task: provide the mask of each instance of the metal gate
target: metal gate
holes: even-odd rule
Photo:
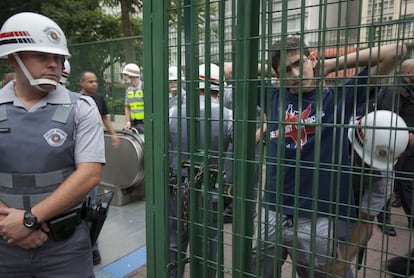
[[[265,216],[272,211],[279,213],[284,210],[283,179],[278,178],[279,189],[275,194],[277,202],[271,203],[263,199],[270,168],[275,168],[279,173],[289,166],[297,169],[292,178],[300,181],[302,169],[306,168],[316,173],[328,169],[343,169],[333,165],[320,164],[317,154],[309,164],[303,164],[300,151],[296,151],[296,159],[288,161],[280,157],[269,157],[269,143],[277,134],[265,131],[266,125],[278,125],[287,132],[288,121],[270,122],[264,111],[271,111],[270,89],[280,87],[279,101],[286,104],[286,85],[289,80],[284,67],[277,75],[272,67],[272,43],[279,39],[286,50],[289,37],[299,37],[303,42],[297,50],[304,54],[307,46],[311,52],[304,58],[314,57],[320,62],[325,59],[346,57],[361,50],[391,44],[406,45],[408,58],[412,56],[414,5],[412,1],[363,0],[359,1],[291,1],[221,0],[213,1],[191,0],[160,1],[145,0],[144,5],[145,131],[145,166],[147,242],[147,277],[168,277],[175,271],[184,271],[187,277],[211,277],[212,273],[218,277],[262,277],[257,265],[252,262],[254,241],[258,239],[256,231],[264,220],[259,212],[264,208]],[[383,262],[392,257],[405,254],[414,247],[412,230],[403,225],[397,231],[407,239],[403,247],[376,230],[364,258],[354,259],[349,264],[357,277],[385,277],[386,269]],[[300,257],[303,253],[296,235],[302,232],[297,222],[300,208],[293,205],[291,209],[293,238],[288,259],[279,253],[286,248],[279,233],[272,239],[262,237],[262,241],[272,241],[276,247],[268,261],[273,272],[272,277],[295,277],[297,269],[303,267],[309,270],[309,276],[319,277],[314,252],[308,253],[310,264],[302,267]],[[219,88],[219,105],[224,108],[228,88],[232,89],[233,133],[232,151],[222,148],[214,149],[210,140],[214,118],[210,109],[211,82],[215,82]],[[343,70],[338,67],[323,79],[323,67],[316,68],[315,78],[321,88],[329,85],[338,87],[361,69],[357,66]],[[205,81],[206,112],[202,118],[199,113],[200,64],[217,64],[221,73],[218,79]],[[310,234],[310,250],[314,250],[317,243],[316,221],[319,214],[316,197],[319,189],[318,174],[308,181],[313,190],[310,200],[314,207],[307,212],[312,223]],[[177,118],[172,119],[169,108],[169,66],[178,66],[178,107]],[[230,163],[232,170],[232,224],[225,223],[223,213],[229,197],[224,174]],[[346,146],[340,146],[346,138],[350,122],[340,121],[333,128],[337,129],[336,137],[329,143],[339,148],[341,152],[347,152]],[[177,232],[179,237],[189,231],[189,247],[179,242],[173,251],[170,240],[172,220],[178,225]],[[293,135],[301,137],[300,130],[311,126],[316,138],[320,129],[329,127],[322,121],[296,122],[298,126]],[[171,137],[169,124],[174,120],[178,123],[186,122],[186,131],[178,124],[179,142],[178,150],[170,150]],[[398,59],[395,70],[382,77],[385,84],[393,84],[397,79]],[[186,180],[181,173],[171,173],[171,156],[180,169],[189,172]],[[339,239],[335,237],[330,253],[324,254],[328,260],[334,259]],[[351,210],[359,205],[352,205],[353,193],[350,188],[346,197],[349,203],[343,204]],[[335,223],[340,219],[333,208],[326,216]],[[319,138],[313,147],[318,154],[325,146],[321,144],[323,138]],[[179,217],[172,219],[170,211],[171,201],[176,207]],[[223,108],[218,119],[221,130],[226,124]],[[300,201],[296,187],[291,197],[295,205]],[[206,66],[205,79],[213,76],[212,66]],[[288,222],[279,220],[274,229],[280,230]],[[345,223],[361,223],[357,217],[349,217]],[[172,259],[170,252],[178,252],[184,256]],[[275,147],[283,154],[283,139]],[[226,135],[219,131],[218,139],[222,144]],[[294,66],[303,71],[305,60]],[[339,233],[338,226],[328,227],[335,234]],[[338,186],[338,180],[330,185],[329,190]],[[394,220],[402,214],[393,210]],[[328,202],[328,206],[337,207],[337,202]],[[211,249],[212,241],[217,245],[217,251]],[[176,194],[172,202],[170,196],[172,190]],[[286,56],[281,56],[281,61],[286,63]],[[365,178],[375,176],[366,172]],[[379,88],[370,87],[376,94]],[[186,148],[181,147],[183,141],[187,142]],[[332,177],[340,174],[332,170]],[[212,217],[217,217],[217,222],[211,222]],[[186,115],[180,114],[186,106]],[[210,172],[215,172],[214,181]],[[281,117],[286,111],[279,111]],[[216,163],[210,165],[213,157]],[[214,206],[210,200],[215,197]]]

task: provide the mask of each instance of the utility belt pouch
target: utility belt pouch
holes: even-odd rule
[[[114,195],[114,191],[109,191],[105,193],[104,192],[103,196],[99,197],[95,206],[90,206],[90,198],[84,202],[81,208],[80,213],[81,218],[89,222],[90,222],[90,232],[91,244],[93,245],[96,241],[100,233],[107,216],[110,204]]]
[[[49,233],[49,238],[55,241],[62,241],[67,239],[71,237],[75,231],[76,227],[80,224],[81,220],[78,210],[76,211],[72,211],[62,216],[62,215],[48,221]]]

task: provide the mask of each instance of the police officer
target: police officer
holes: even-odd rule
[[[170,109],[178,104],[178,97],[180,97],[182,103],[185,102],[185,92],[184,88],[181,88],[181,92],[179,94],[178,89],[179,85],[178,76],[178,67],[176,66],[170,66],[169,69],[169,109]],[[181,80],[183,80],[182,75],[181,76]],[[183,86],[183,84],[180,85]]]
[[[412,129],[414,125],[414,59],[406,59],[401,64],[399,72],[399,76],[395,84],[390,86],[383,86],[377,98],[377,109],[383,109],[392,111],[396,113],[404,119],[410,129],[410,141],[403,154],[398,159],[398,161],[394,168],[396,178],[394,184],[394,190],[400,197],[402,205],[408,221],[408,228],[414,229],[414,206],[413,197],[414,159],[414,133]],[[381,212],[377,215],[378,225],[384,234],[391,236],[397,236],[395,228],[391,225],[391,197],[389,197],[386,204]]]
[[[351,121],[352,128],[348,129],[348,138],[352,146],[352,160],[353,170],[352,181],[354,196],[357,203],[359,222],[352,224],[352,229],[347,243],[339,245],[337,253],[342,260],[333,263],[330,267],[335,274],[344,277],[348,262],[352,261],[359,251],[358,263],[362,263],[364,251],[373,233],[374,222],[375,217],[384,206],[391,190],[393,179],[392,169],[399,155],[404,151],[405,147],[408,143],[408,137],[407,126],[403,119],[396,114],[385,110],[377,110],[368,113]],[[354,277],[349,274],[345,277]]]
[[[135,64],[131,63],[124,66],[123,74],[129,76],[130,84],[126,91],[125,102],[125,113],[126,121],[125,129],[135,128],[140,134],[144,134],[144,98],[143,83],[140,78],[141,76],[141,72],[139,66]]]
[[[232,132],[233,128],[232,121],[232,111],[220,105],[218,99],[220,74],[219,67],[214,64],[210,64],[210,76],[205,75],[207,65],[203,64],[199,67],[200,78],[199,87],[199,92],[200,140],[200,149],[204,148],[206,140],[209,140],[210,148],[211,153],[207,154],[216,157],[221,144],[225,153],[228,151],[228,147],[232,140]],[[178,171],[182,171],[182,175],[185,180],[188,175],[188,169],[182,168],[180,163],[177,162],[177,151],[180,151],[182,160],[186,160],[190,157],[184,154],[188,152],[187,123],[187,111],[186,106],[184,103],[181,108],[181,115],[177,114],[178,110],[177,106],[170,110],[170,124],[169,128],[170,138],[170,163],[172,171],[172,176],[176,177]],[[173,263],[178,261],[183,262],[189,241],[188,229],[181,229],[183,234],[178,235],[178,225],[183,223],[182,219],[177,221],[177,198],[174,190],[170,190],[170,208],[169,212],[170,218],[170,259]],[[208,239],[210,242],[208,253],[212,256],[204,259],[215,262],[217,258],[217,212],[208,227],[212,232]],[[211,98],[211,120],[205,119],[205,108],[206,104],[205,93],[206,79],[209,79]],[[211,124],[211,137],[205,139],[204,128],[205,124]],[[183,272],[179,273],[175,267],[171,272],[171,277],[183,277]],[[214,277],[215,270],[210,267],[208,277]],[[210,165],[218,165],[217,158],[209,161]],[[219,138],[220,130],[220,122],[223,122],[222,130],[223,138]],[[213,197],[212,206],[217,209],[216,201]],[[178,250],[178,240],[181,240],[181,244],[182,250]],[[220,117],[220,111],[223,111],[223,118]],[[181,120],[181,129],[177,126]],[[179,220],[183,216],[178,216]],[[207,198],[203,196],[204,201]]]
[[[89,226],[78,214],[78,209],[86,196],[100,180],[102,165],[105,161],[103,130],[102,122],[95,104],[91,98],[69,91],[59,84],[64,60],[70,56],[64,33],[54,21],[40,14],[26,12],[15,15],[6,20],[0,31],[0,56],[6,57],[16,73],[16,80],[9,83],[0,91],[0,273],[0,277],[94,277]]]

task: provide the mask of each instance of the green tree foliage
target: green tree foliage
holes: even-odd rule
[[[19,12],[26,11],[38,12],[47,16],[54,20],[62,28],[65,33],[69,46],[75,43],[97,41],[109,39],[121,37],[121,24],[120,19],[111,15],[105,14],[99,4],[99,0],[61,0],[57,1],[53,0],[31,1],[16,1],[2,0],[0,4],[1,17],[2,23],[11,15]],[[105,69],[108,65],[107,58],[110,52],[95,47],[86,51],[76,51],[70,47],[70,51],[73,57],[71,61],[71,73],[70,80],[74,81],[83,69],[94,70],[98,76],[102,74]],[[6,60],[2,59],[0,66],[0,74],[2,75],[6,72],[12,70],[8,66]],[[82,59],[77,59],[77,57],[82,57]]]
[[[79,76],[82,71],[87,70],[95,72],[98,78],[100,91],[104,91],[104,84],[103,75],[105,71],[115,60],[107,58],[112,56],[119,57],[122,55],[122,48],[113,48],[101,41],[117,38],[121,36],[120,20],[113,15],[105,14],[102,9],[98,0],[61,0],[45,3],[42,7],[42,13],[55,20],[64,31],[68,40],[69,49],[72,56],[70,60],[71,66],[71,73],[69,77],[69,87],[74,90],[78,90]],[[86,44],[89,42],[95,42],[100,41],[103,43],[95,44]]]
[[[25,1],[7,0],[3,0],[1,1],[0,2],[0,26],[2,26],[5,20],[14,14],[18,13],[19,12],[26,11],[39,12],[42,4],[44,2],[48,2],[51,0],[37,0]]]
[[[103,3],[111,7],[119,7],[120,9],[122,30],[124,37],[129,37],[134,35],[134,30],[139,32],[140,35],[142,32],[142,26],[136,25],[135,27],[131,19],[131,14],[137,14],[142,11],[143,6],[142,1],[138,0],[103,0]],[[124,45],[125,50],[126,62],[136,63],[137,59],[137,54],[134,50],[134,46],[126,43]]]
[[[16,13],[24,11],[28,11],[40,13],[45,15],[56,21],[63,30],[69,43],[88,42],[120,37],[122,33],[121,30],[121,23],[119,19],[111,15],[105,14],[101,8],[99,0],[36,0],[26,1],[2,0],[0,3],[0,17],[2,25],[7,18]]]
[[[42,13],[48,16],[56,21],[64,31],[68,40],[69,44],[74,43],[97,41],[119,37],[121,35],[119,19],[114,17],[114,16],[103,13],[98,0],[62,0],[58,1],[48,2],[42,5]]]
[[[122,29],[122,22],[120,17],[112,14],[105,13],[102,8],[102,1],[96,0],[42,0],[20,1],[2,0],[0,3],[0,16],[3,23],[7,18],[16,13],[24,11],[30,11],[43,14],[49,17],[58,23],[65,33],[72,56],[70,60],[71,65],[70,88],[76,90],[78,89],[78,77],[82,70],[90,70],[95,72],[100,80],[100,91],[103,91],[104,82],[102,78],[105,70],[115,63],[126,60],[126,44],[133,51],[137,52],[137,50],[142,49],[142,39],[139,45],[131,45],[131,41],[127,42],[123,41],[118,43],[106,43],[107,40],[124,37]],[[130,21],[132,35],[142,34],[142,19],[133,17]],[[0,59],[0,76],[12,70],[9,66],[6,59]],[[100,43],[86,44],[88,42],[96,42],[100,40]],[[136,58],[143,58],[139,55],[135,55]]]

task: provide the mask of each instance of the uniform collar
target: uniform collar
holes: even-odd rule
[[[59,84],[58,84],[55,90],[50,91],[40,102],[55,104],[70,104],[71,100],[68,93],[69,91],[65,88]],[[15,81],[10,81],[5,87],[0,90],[0,104],[5,103],[13,102],[17,100],[15,93],[14,88]]]

